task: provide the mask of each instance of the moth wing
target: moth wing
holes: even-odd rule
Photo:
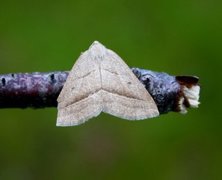
[[[159,115],[158,109],[153,99],[140,81],[136,77],[127,65],[117,54],[110,50],[108,50],[106,55],[103,60],[101,64],[102,84],[102,89],[104,90],[102,94],[103,102],[103,111],[108,113],[125,119],[132,120],[138,120],[142,119],[151,118]]]
[[[76,62],[70,72],[62,90],[57,100],[58,102],[57,126],[68,126],[77,125],[83,123],[90,118],[98,115],[101,111],[101,104],[100,97],[96,93],[100,88],[101,90],[100,75],[98,65],[95,61],[92,60],[87,51],[81,55]]]

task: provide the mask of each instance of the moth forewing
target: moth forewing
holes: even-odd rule
[[[145,88],[135,76],[126,64],[117,54],[110,50],[106,49],[103,45],[96,41],[95,41],[86,52],[82,54],[74,65],[64,86],[58,98],[58,111],[57,126],[69,126],[81,124],[91,118],[99,115],[102,111],[125,119],[134,120],[144,119],[154,117],[160,114],[154,101]]]

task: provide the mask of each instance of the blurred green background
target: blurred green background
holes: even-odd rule
[[[25,1],[1,0],[0,5],[0,73],[65,70],[69,70],[82,51],[86,50],[94,40],[98,40],[115,51],[131,66],[167,72],[174,75],[199,75],[202,89],[200,109],[192,109],[185,115],[171,113],[149,120],[133,122],[124,120],[105,114],[91,120],[81,126],[66,128],[55,127],[57,108],[49,108],[36,110],[0,109],[0,180],[7,180],[42,179],[40,180],[57,179],[142,179],[173,180],[222,179],[222,138],[221,99],[222,31],[222,7],[219,1],[209,0],[174,0],[166,1],[162,0],[152,1],[113,0],[109,1],[96,0],[88,1],[81,0],[67,1],[52,1],[48,0],[32,1]]]

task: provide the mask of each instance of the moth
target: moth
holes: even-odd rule
[[[81,54],[71,70],[62,90],[57,100],[58,102],[58,107],[57,126],[72,126],[81,124],[93,117],[97,116],[102,112],[104,112],[121,118],[131,120],[137,120],[150,118],[158,116],[159,114],[158,108],[153,99],[144,86],[138,79],[124,61],[114,52],[108,49],[96,40],[88,50]]]

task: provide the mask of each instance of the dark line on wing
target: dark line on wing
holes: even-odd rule
[[[117,75],[119,75],[119,74],[108,69],[102,69],[110,73]]]
[[[77,79],[81,79],[86,77],[90,75],[90,74],[95,71],[97,70],[93,70],[89,72],[82,76],[77,78]]]
[[[106,92],[117,95],[131,99],[139,100],[143,101],[145,100],[137,98],[130,96],[126,96],[125,94],[117,93],[112,92],[106,89],[101,88],[99,89],[98,89],[94,92],[89,93],[86,95],[80,97],[76,100],[74,101],[76,102],[71,102],[64,107],[67,107],[73,104],[78,103],[78,102],[83,100],[97,93],[101,90],[104,90]]]

